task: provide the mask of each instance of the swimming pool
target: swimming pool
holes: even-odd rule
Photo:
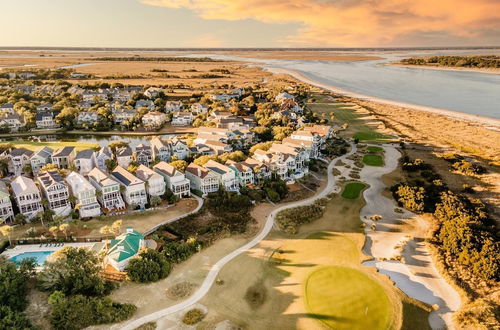
[[[49,255],[53,253],[55,251],[38,251],[34,252],[25,252],[17,255],[9,259],[19,264],[21,261],[30,258],[34,258],[38,266],[42,266]]]

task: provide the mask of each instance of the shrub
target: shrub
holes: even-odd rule
[[[200,322],[200,321],[204,319],[205,315],[205,314],[202,310],[198,309],[194,308],[196,309],[189,310],[184,316],[182,320],[183,323],[187,325],[193,325]]]
[[[290,234],[297,234],[297,229],[300,225],[311,222],[322,217],[324,212],[324,208],[317,202],[311,205],[309,205],[296,207],[284,210],[278,213],[276,217],[276,222],[279,229],[286,232]]]
[[[163,254],[153,250],[148,250],[141,253],[138,258],[131,260],[127,269],[127,272],[132,281],[142,283],[154,282],[164,278],[168,276],[171,270],[171,266]]]

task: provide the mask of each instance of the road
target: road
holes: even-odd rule
[[[165,316],[185,310],[192,306],[202,299],[208,292],[214,283],[222,267],[232,260],[255,246],[266,237],[273,227],[275,216],[281,211],[290,208],[312,204],[316,200],[327,196],[333,189],[335,185],[335,178],[333,174],[333,167],[338,160],[343,160],[357,151],[356,147],[352,143],[350,152],[342,156],[336,158],[331,161],[327,168],[328,178],[327,184],[323,190],[314,196],[310,198],[292,203],[278,208],[273,211],[268,215],[262,231],[249,242],[228,254],[212,266],[203,282],[196,292],[187,299],[177,304],[133,320],[124,325],[121,329],[126,330],[132,330],[146,323],[155,321]]]

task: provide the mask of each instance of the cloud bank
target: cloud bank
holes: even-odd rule
[[[252,19],[268,23],[296,23],[300,26],[297,33],[281,41],[282,45],[297,46],[414,46],[424,45],[437,46],[454,45],[458,46],[475,45],[500,45],[500,0],[315,0],[144,0],[140,0],[143,4],[173,8],[183,8],[191,10],[204,19],[232,20]]]

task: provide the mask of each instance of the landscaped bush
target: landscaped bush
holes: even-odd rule
[[[278,213],[276,217],[276,222],[279,229],[289,234],[297,234],[297,229],[300,225],[311,222],[322,217],[324,212],[324,208],[317,202],[311,205],[301,206],[284,210]]]
[[[14,330],[19,329],[27,330],[32,329],[36,329],[27,318],[24,313],[12,309],[6,305],[0,305],[0,329],[10,329]]]
[[[200,250],[202,246],[200,243],[195,240],[191,239],[186,242],[170,242],[166,244],[163,248],[162,252],[165,257],[169,261],[173,263],[179,263],[188,259],[192,255]]]
[[[139,257],[131,260],[127,269],[127,273],[132,281],[142,283],[155,282],[168,276],[171,270],[171,266],[164,255],[156,251],[149,249],[140,253]]]
[[[198,309],[194,308],[196,309],[189,310],[184,316],[182,320],[183,323],[187,325],[193,325],[203,320],[205,316],[205,314],[202,310]]]

